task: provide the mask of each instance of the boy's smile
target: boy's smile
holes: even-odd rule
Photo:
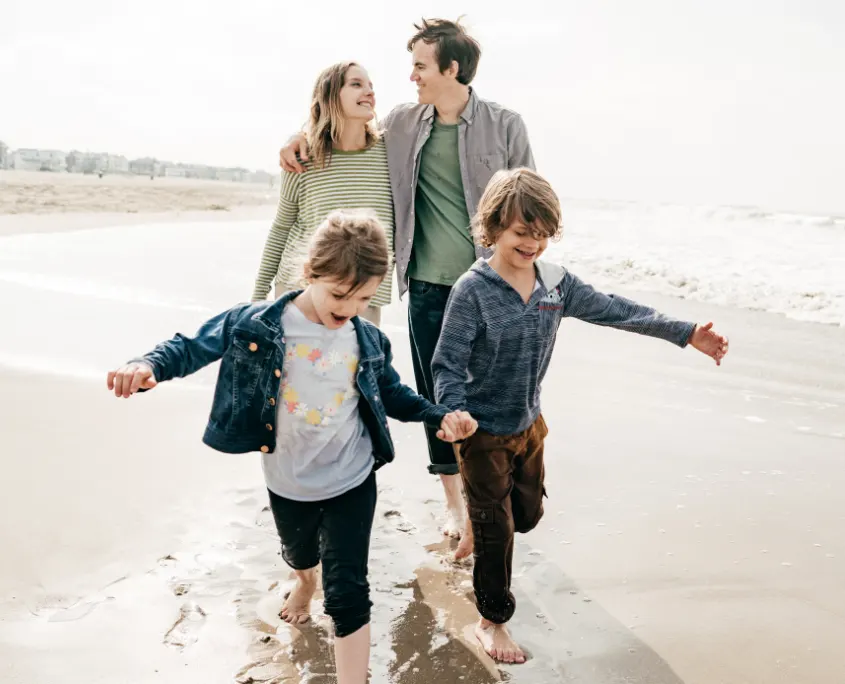
[[[498,236],[495,245],[495,253],[504,265],[510,268],[519,270],[533,268],[534,263],[543,253],[548,245],[548,238],[542,235],[539,229],[527,226],[523,222],[515,221]]]

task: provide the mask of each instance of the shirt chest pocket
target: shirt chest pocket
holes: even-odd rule
[[[537,327],[539,336],[545,340],[549,340],[554,337],[557,331],[560,320],[560,309],[558,305],[541,302],[537,311]]]
[[[490,180],[497,171],[507,168],[507,160],[504,152],[490,153],[470,156],[469,161],[470,171],[472,180],[475,184],[480,196],[482,194]]]

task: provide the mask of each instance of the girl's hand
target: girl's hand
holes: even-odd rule
[[[108,389],[114,391],[116,397],[128,398],[140,389],[150,390],[158,386],[152,368],[144,363],[135,362],[123,366],[116,371],[108,372],[107,383]]]
[[[478,427],[477,421],[468,413],[463,411],[456,411],[444,416],[441,427],[436,436],[443,441],[454,443],[466,439],[474,434]]]
[[[729,343],[728,339],[712,330],[713,324],[711,321],[704,325],[696,325],[696,326],[688,342],[692,346],[699,351],[714,359],[717,365],[721,365],[721,361],[728,352],[729,348]]]

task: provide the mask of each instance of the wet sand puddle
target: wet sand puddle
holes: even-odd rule
[[[423,540],[437,538],[427,522],[439,511],[439,502],[427,502],[416,522],[409,519],[390,490],[381,490],[371,548],[370,579],[373,604],[371,683],[422,684],[432,682],[485,684],[502,681],[537,684],[564,682],[683,684],[667,664],[579,589],[540,553],[523,544],[517,544],[514,587],[518,608],[511,628],[529,654],[529,662],[519,666],[497,666],[476,644],[471,630],[477,617],[472,599],[471,565],[451,563],[448,556],[454,542],[444,540],[424,547]],[[209,638],[243,639],[246,655],[243,667],[231,676],[236,684],[327,683],[336,682],[331,646],[331,622],[322,612],[322,592],[315,596],[313,621],[303,626],[288,626],[278,617],[291,574],[280,557],[278,540],[269,507],[263,505],[263,489],[239,493],[238,507],[255,517],[228,523],[231,537],[193,555],[165,556],[151,573],[167,584],[175,601],[175,622],[162,630],[165,646],[182,651],[190,648],[208,632]]]

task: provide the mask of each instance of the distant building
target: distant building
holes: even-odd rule
[[[152,177],[160,175],[160,171],[161,165],[155,158],[142,158],[140,159],[133,160],[128,163],[129,171],[132,174],[148,176]]]
[[[9,167],[16,170],[47,171],[57,172],[66,170],[66,156],[64,152],[56,150],[18,149],[11,153],[9,157]]]
[[[164,164],[162,167],[161,175],[166,177],[170,177],[185,178],[187,172],[185,168],[180,165]]]
[[[7,160],[9,148],[6,144],[0,141],[0,169],[7,169]]]
[[[249,174],[245,180],[252,183],[259,183],[273,186],[272,185],[275,180],[275,176],[265,171],[260,171],[260,170]]]

